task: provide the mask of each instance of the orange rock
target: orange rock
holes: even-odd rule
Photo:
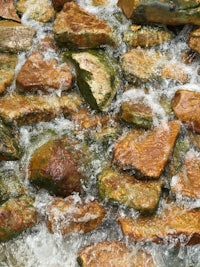
[[[5,19],[13,20],[14,21],[20,22],[20,19],[17,14],[16,11],[14,4],[14,0],[0,0],[0,17],[4,18]]]
[[[52,4],[53,6],[56,11],[60,11],[63,7],[66,2],[69,2],[73,0],[52,0]]]
[[[177,81],[183,84],[187,83],[189,78],[189,76],[180,66],[173,64],[167,64],[162,70],[161,77],[164,78],[171,79],[175,81]]]
[[[199,28],[195,30],[190,33],[189,38],[189,47],[193,50],[199,54],[200,54],[200,28]]]

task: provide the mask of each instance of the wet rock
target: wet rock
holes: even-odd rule
[[[39,51],[46,52],[50,50],[53,50],[57,52],[58,51],[58,47],[56,45],[53,34],[49,33],[48,33],[44,36],[45,37],[40,39],[37,45],[37,48]]]
[[[0,17],[6,19],[15,21],[20,22],[20,19],[16,12],[16,10],[14,4],[14,0],[0,0]]]
[[[0,242],[4,242],[9,240],[18,235],[23,231],[33,226],[37,223],[37,216],[35,208],[33,206],[33,199],[27,196],[22,196],[24,197],[10,199],[1,206],[0,207]]]
[[[186,124],[187,128],[192,130],[198,133],[200,133],[200,115],[199,117],[200,111],[200,93],[198,92],[186,90],[177,90],[173,99],[172,103],[172,107],[177,118],[181,120],[182,122]]]
[[[100,6],[109,4],[108,3],[108,1],[106,0],[92,0],[92,4],[95,6]]]
[[[81,192],[81,180],[86,180],[86,168],[90,158],[89,153],[87,149],[84,145],[74,138],[67,136],[62,137],[54,140],[50,140],[40,147],[34,151],[29,164],[29,179],[31,183],[40,188],[44,188],[54,195],[59,196],[65,197],[69,195],[73,192]]]
[[[28,58],[16,77],[16,81],[17,89],[21,92],[28,92],[26,91],[34,92],[39,90],[45,92],[49,92],[53,90],[65,90],[69,89],[72,85],[72,75],[68,67],[62,65],[58,65],[57,61],[54,59],[45,60],[43,55],[38,52],[33,52]]]
[[[187,136],[189,140],[192,145],[193,146],[198,148],[199,150],[200,148],[200,135],[192,132],[191,131],[187,133]]]
[[[199,153],[194,151],[195,150],[192,150],[188,151],[185,157],[185,161],[181,172],[172,178],[171,184],[171,188],[172,192],[178,193],[185,196],[193,198],[200,198],[200,178],[199,180],[200,174],[200,155]]]
[[[151,241],[157,243],[164,242],[166,245],[166,241],[175,245],[181,245],[181,243],[187,245],[194,245],[200,243],[200,212],[198,209],[194,210],[188,210],[182,207],[175,206],[174,204],[169,204],[166,208],[162,213],[154,216],[141,216],[134,220],[130,218],[124,218],[120,217],[118,220],[121,226],[124,235],[129,237],[133,240],[137,242],[141,242],[142,241],[147,242]]]
[[[119,241],[112,240],[114,241],[107,241],[94,244],[85,247],[79,251],[78,256],[78,263],[83,267],[111,267],[109,266],[118,267],[124,267],[122,266],[131,267],[144,267],[146,266],[151,267],[155,266],[152,258],[150,254],[143,250],[136,250],[136,249],[132,251],[127,248],[125,244]]]
[[[133,176],[115,171],[110,168],[106,168],[98,175],[98,179],[99,193],[101,198],[110,200],[111,201],[118,202],[124,204],[129,207],[133,208],[142,212],[146,212],[148,213],[153,211],[157,208],[161,193],[161,189],[162,183],[159,181],[139,181]]]
[[[190,33],[189,38],[189,42],[188,44],[190,48],[199,54],[200,54],[200,28],[199,28],[195,30]]]
[[[65,96],[60,97],[54,96],[45,96],[29,95],[25,96],[17,94],[10,95],[6,95],[0,99],[0,116],[7,124],[11,124],[24,125],[31,124],[43,121],[49,121],[53,119],[57,116],[61,114],[68,115],[79,110],[82,103],[80,97],[75,94],[69,94]]]
[[[0,52],[8,52],[17,53],[22,51],[26,51],[30,49],[34,35],[35,35],[35,30],[28,26],[26,26],[16,22],[1,20],[0,23]]]
[[[95,16],[89,13],[80,7],[74,2],[70,2],[65,4],[61,12],[58,14],[54,23],[53,30],[55,37],[56,41],[62,46],[66,47],[85,48],[94,48],[98,47],[102,45],[111,45],[111,46],[115,45],[114,37],[112,30],[108,24],[104,21],[99,19]]]
[[[18,60],[16,55],[12,55],[0,53],[0,93],[3,93],[6,89],[7,87],[11,85],[14,79],[15,72],[15,68]]]
[[[66,2],[70,2],[74,0],[52,0],[52,4],[54,8],[56,11],[60,11],[63,7]]]
[[[162,68],[161,75],[162,78],[169,79],[176,81],[182,84],[184,84],[188,82],[189,80],[189,75],[184,71],[182,67],[176,64],[167,64]]]
[[[77,74],[77,80],[80,92],[83,96],[88,104],[94,109],[98,111],[106,111],[109,107],[113,99],[120,84],[119,75],[118,69],[115,61],[108,56],[106,52],[100,51],[89,51],[87,52],[73,53],[70,55],[64,55],[68,58],[72,60],[72,62],[75,66]]]
[[[151,47],[155,45],[159,45],[171,40],[174,36],[172,32],[166,30],[158,27],[143,26],[137,25],[132,25],[128,31],[124,33],[124,34],[123,40],[130,46],[135,47],[139,46],[142,47]]]
[[[102,222],[105,215],[105,210],[103,206],[96,200],[90,202],[86,202],[82,200],[76,196],[71,196],[64,199],[58,198],[54,199],[51,204],[48,205],[47,210],[47,225],[50,232],[53,233],[59,232],[63,235],[73,232],[80,232],[82,233],[89,232],[97,228]]]
[[[164,1],[156,0],[157,1],[149,0],[140,0],[136,1],[118,0],[118,6],[120,7],[127,18],[132,18],[136,24],[152,23],[151,22],[155,23],[159,23],[169,25],[176,25],[189,24],[200,25],[199,14],[200,14],[199,10],[200,4],[198,0],[186,1],[188,0],[178,1],[174,1],[162,0]]]
[[[152,130],[145,132],[141,136],[141,131],[134,130],[130,131],[118,141],[116,143],[114,147],[114,155],[113,160],[114,164],[118,166],[122,169],[135,170],[137,171],[139,176],[141,175],[146,177],[150,177],[156,179],[160,176],[169,158],[172,151],[178,134],[180,129],[180,123],[177,121],[170,121],[165,125],[161,125],[156,127]]]

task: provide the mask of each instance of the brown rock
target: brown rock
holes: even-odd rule
[[[196,52],[200,54],[200,28],[199,28],[195,30],[190,33],[189,38],[189,43],[188,43],[190,48]]]
[[[76,4],[75,2],[70,2],[65,4],[61,12],[58,14],[54,23],[53,30],[55,37],[56,41],[62,46],[68,47],[85,48],[94,48],[98,47],[102,45],[111,45],[111,46],[115,45],[112,30],[108,24],[104,21],[99,19],[95,16],[87,12]]]
[[[191,141],[192,146],[194,146],[198,148],[199,150],[200,148],[200,135],[196,133],[191,132],[193,131],[188,131],[187,135],[189,139],[190,143]]]
[[[164,78],[170,79],[178,82],[183,84],[187,83],[189,79],[189,75],[181,68],[181,66],[173,64],[168,64],[164,66],[161,72],[161,77]]]
[[[180,127],[180,123],[177,121],[172,121],[165,125],[161,125],[147,132],[141,136],[141,132],[139,131],[133,130],[129,132],[117,142],[114,147],[114,158],[113,162],[121,168],[124,169],[134,169],[139,172],[142,176],[145,176],[153,178],[159,178],[166,164],[173,149],[176,138],[179,133]]]
[[[92,4],[95,6],[107,5],[108,3],[108,1],[106,0],[92,0]]]
[[[198,133],[200,133],[200,93],[198,92],[186,90],[178,90],[176,92],[172,102],[172,107],[176,116],[184,123],[185,123],[188,128],[189,129],[193,130]]]
[[[20,22],[20,19],[17,14],[16,11],[14,4],[14,0],[0,0],[0,17],[4,18],[5,19],[13,20],[14,21]]]
[[[90,202],[86,203],[79,198],[71,196],[64,199],[56,198],[52,203],[48,205],[47,210],[47,224],[48,228],[51,233],[59,232],[63,235],[67,234],[71,232],[89,232],[93,230],[99,226],[102,222],[105,215],[105,210],[103,206],[101,206],[97,200]]]
[[[52,0],[52,4],[54,8],[56,11],[60,11],[63,7],[66,2],[70,2],[74,0]]]
[[[169,241],[176,245],[180,245],[182,241],[183,243],[189,245],[194,245],[200,243],[200,212],[198,209],[194,210],[186,210],[185,208],[176,206],[171,204],[160,214],[154,216],[150,216],[146,217],[145,216],[141,216],[134,220],[129,218],[119,218],[118,220],[121,226],[124,235],[129,237],[133,240],[137,242],[147,242],[151,241],[157,243]]]
[[[30,91],[33,92],[40,90],[46,92],[53,90],[59,90],[57,89],[65,90],[69,89],[72,85],[72,74],[67,66],[58,66],[57,61],[53,59],[49,60],[45,60],[43,55],[38,52],[33,52],[28,58],[16,77],[16,81],[17,89],[22,92]]]

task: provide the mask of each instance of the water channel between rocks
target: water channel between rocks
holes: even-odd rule
[[[139,243],[135,244],[128,239],[124,238],[120,228],[116,220],[119,215],[123,217],[126,213],[133,217],[137,216],[137,212],[122,205],[111,205],[105,202],[107,209],[107,213],[106,218],[100,226],[95,230],[86,234],[76,233],[68,234],[64,236],[49,233],[43,218],[45,217],[45,207],[53,197],[44,190],[36,191],[29,183],[27,179],[27,168],[31,155],[35,149],[42,145],[53,136],[60,135],[76,130],[77,125],[73,122],[61,116],[49,122],[44,122],[29,126],[24,126],[20,127],[20,143],[25,153],[20,161],[0,162],[1,169],[6,171],[13,170],[23,179],[31,195],[35,197],[35,206],[40,215],[41,220],[37,225],[23,233],[14,239],[5,243],[0,243],[0,267],[75,267],[79,266],[76,259],[78,250],[83,247],[90,244],[107,240],[122,240],[131,248],[136,249],[143,247],[150,252],[157,267],[200,267],[200,245],[192,246],[185,246],[184,243],[178,248],[174,248],[173,244],[169,244]],[[124,16],[122,24],[116,14],[119,12],[116,0],[107,1],[109,5],[96,7],[92,6],[90,0],[79,0],[78,3],[88,11],[107,21],[114,26],[118,35],[120,45],[115,50],[106,46],[106,50],[112,55],[117,58],[127,51],[127,47],[122,40],[122,33],[129,27],[130,23]],[[113,145],[111,140],[106,151],[100,143],[91,143],[90,148],[96,155],[89,173],[90,181],[84,188],[86,200],[99,199],[96,178],[97,175],[107,163],[107,159],[111,157]],[[160,96],[165,94],[169,99],[173,96],[178,87],[166,80],[163,84],[160,90],[155,89],[153,85],[149,85],[149,94],[145,101],[152,108],[154,116],[153,123],[156,126],[167,121],[165,111],[159,104],[158,100]],[[160,49],[173,55],[171,62],[175,64],[179,62],[181,53],[188,48],[186,41],[186,37],[192,27],[187,25],[177,29],[177,37],[170,42],[163,44]],[[26,12],[22,18],[22,23],[33,27],[37,32],[31,51],[19,53],[18,57],[19,59],[16,69],[16,75],[24,63],[26,58],[34,49],[34,44],[44,37],[46,33],[52,30],[52,23],[39,23],[33,20],[28,19],[28,15]],[[199,60],[189,65],[183,65],[183,67],[190,75],[190,81],[180,88],[195,90],[200,93],[199,81],[200,77],[198,74]],[[111,106],[110,110],[113,114],[118,112],[121,101],[125,99],[143,99],[145,92],[140,91],[139,94],[133,86],[133,89],[123,94],[122,90],[118,92],[116,97]],[[188,206],[200,207],[200,202],[177,197],[176,201],[180,203],[182,202]],[[50,49],[44,53],[46,59],[59,58],[58,53]],[[158,210],[165,206],[165,201],[161,199]],[[15,80],[8,90],[15,91]],[[83,138],[84,133],[79,133],[79,139]],[[128,131],[128,127],[124,127],[124,131]],[[75,198],[79,198],[78,194],[74,194]],[[122,89],[128,84],[123,84]]]

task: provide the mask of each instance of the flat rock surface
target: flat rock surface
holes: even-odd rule
[[[2,18],[11,20],[15,21],[20,22],[20,19],[16,12],[16,10],[14,4],[14,0],[0,0],[0,17],[2,17]]]

